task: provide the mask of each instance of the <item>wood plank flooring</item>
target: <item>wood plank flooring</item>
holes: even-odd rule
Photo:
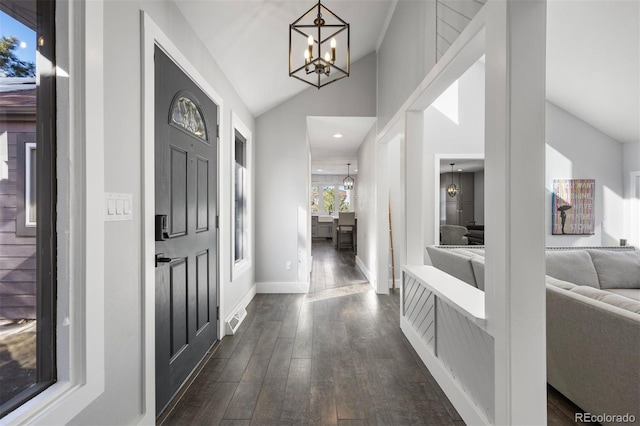
[[[304,295],[258,294],[247,308],[248,315],[235,335],[225,337],[214,349],[202,368],[174,404],[157,421],[163,425],[437,425],[463,425],[462,420],[401,332],[399,325],[399,295],[377,296],[356,267],[353,253],[334,250],[329,242],[314,243],[310,294]],[[555,425],[568,424],[570,410],[560,402],[549,405],[549,423]]]

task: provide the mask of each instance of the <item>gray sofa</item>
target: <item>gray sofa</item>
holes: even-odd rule
[[[546,250],[547,338],[547,382],[585,411],[592,414],[632,414],[636,418],[634,424],[640,424],[640,251],[634,249],[604,248],[550,248]],[[426,248],[432,265],[484,291],[484,248],[431,246]]]

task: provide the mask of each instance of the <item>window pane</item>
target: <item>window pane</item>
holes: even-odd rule
[[[0,329],[0,417],[13,410],[55,381],[55,335],[54,331],[55,277],[55,246],[49,243],[56,240],[54,216],[55,177],[54,173],[55,155],[54,135],[55,131],[54,65],[52,37],[53,29],[54,1],[20,1],[20,8],[15,8],[15,2],[0,1],[0,45],[4,50],[1,54],[5,60],[0,61],[0,209]],[[41,47],[36,47],[36,28],[44,41]],[[42,75],[36,87],[36,55],[39,59],[37,73]]]
[[[13,65],[5,63],[1,68],[4,75],[15,76],[11,79],[2,79],[0,126],[0,151],[5,155],[2,159],[3,167],[0,173],[0,183],[3,189],[0,193],[1,206],[4,213],[1,231],[4,239],[0,254],[0,297],[3,301],[0,305],[0,404],[4,404],[26,388],[36,383],[36,242],[35,231],[30,233],[24,232],[27,224],[36,220],[31,211],[35,212],[35,199],[30,197],[32,180],[29,168],[32,160],[30,145],[34,145],[36,128],[35,37],[34,31],[0,11],[0,24],[2,41],[9,43],[9,52],[15,56]],[[30,114],[19,121],[14,121],[22,105],[29,109]],[[21,48],[25,44],[30,48]],[[4,222],[8,218],[12,222]]]
[[[36,163],[36,143],[27,144],[26,150],[26,174],[27,180],[25,185],[26,193],[25,197],[26,219],[26,226],[36,226],[36,170],[37,170]]]
[[[236,131],[235,142],[235,185],[234,190],[235,194],[234,237],[234,259],[236,262],[245,258],[244,249],[245,251],[245,235],[246,231],[245,227],[246,213],[246,140]]]
[[[323,189],[323,211],[328,214],[332,214],[334,210],[335,202],[335,188],[332,186],[324,186]]]
[[[171,111],[171,124],[184,130],[196,137],[203,140],[207,141],[207,134],[204,120],[200,111],[196,104],[192,100],[185,96],[179,96],[173,103]]]
[[[339,202],[340,202],[339,206],[340,212],[348,212],[352,211],[352,204],[351,199],[353,190],[347,189],[343,186],[339,186]]]
[[[319,211],[319,188],[316,186],[311,188],[311,212],[314,213],[318,213]]]

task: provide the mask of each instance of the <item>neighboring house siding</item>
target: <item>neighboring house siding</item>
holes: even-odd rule
[[[1,104],[2,112],[0,116],[0,320],[36,319],[36,239],[32,232],[26,232],[17,221],[20,216],[24,221],[24,211],[20,214],[20,207],[24,202],[24,194],[20,194],[24,186],[24,167],[18,164],[19,153],[18,146],[24,149],[24,142],[35,142],[35,113],[12,116],[10,109]]]
[[[486,2],[486,0],[438,0],[436,8],[437,19],[436,24],[437,39],[436,44],[438,62],[444,54]]]

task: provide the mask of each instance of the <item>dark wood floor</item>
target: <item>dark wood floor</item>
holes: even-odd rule
[[[326,242],[314,243],[310,294],[304,295],[274,295],[258,294],[247,308],[248,315],[235,335],[226,337],[215,347],[207,361],[174,405],[157,420],[164,425],[287,425],[291,424],[348,425],[463,425],[462,420],[399,329],[399,295],[377,296],[355,265],[354,255],[347,251],[337,252]],[[548,404],[549,425],[572,424],[572,407],[560,397]]]

